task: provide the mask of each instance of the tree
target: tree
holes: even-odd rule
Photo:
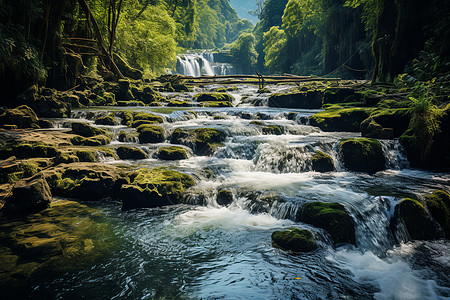
[[[284,72],[285,68],[286,56],[287,55],[286,50],[287,37],[284,31],[277,26],[273,26],[268,32],[264,33],[264,44],[265,62],[265,66],[269,72],[274,73],[280,73]]]
[[[255,38],[253,34],[249,33],[244,33],[239,36],[236,42],[233,43],[231,49],[231,53],[236,64],[238,64],[241,69],[241,72],[246,73],[253,73],[254,67],[256,63],[257,59],[257,53],[254,47],[255,43]]]

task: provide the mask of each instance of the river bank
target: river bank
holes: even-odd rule
[[[98,285],[98,296],[130,298],[205,298],[214,297],[249,298],[337,298],[424,298],[449,297],[450,284],[445,276],[449,267],[444,258],[448,253],[448,213],[448,200],[445,193],[430,195],[437,190],[449,191],[449,173],[445,173],[445,158],[436,156],[441,173],[412,168],[398,139],[408,127],[411,116],[405,102],[407,94],[381,87],[353,88],[359,82],[318,83],[299,85],[271,85],[262,93],[256,86],[242,85],[227,87],[216,85],[189,88],[168,75],[165,82],[122,81],[111,83],[85,79],[78,90],[66,92],[34,88],[23,95],[23,103],[32,107],[43,121],[23,106],[16,113],[3,111],[2,116],[18,116],[15,124],[9,119],[8,130],[2,130],[1,165],[3,201],[2,272],[2,291],[8,294],[20,290],[31,297],[81,297]],[[284,251],[272,246],[271,234],[276,231],[287,231],[294,227],[310,231],[317,249],[304,253]],[[86,222],[75,221],[78,210]],[[381,265],[380,269],[366,269],[371,264]],[[62,220],[49,217],[59,211]],[[448,136],[443,118],[443,136]],[[87,262],[74,266],[73,260]],[[35,226],[36,219],[44,224]],[[68,202],[62,198],[77,199]]]

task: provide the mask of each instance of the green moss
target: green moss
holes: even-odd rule
[[[271,237],[273,246],[279,248],[283,250],[287,250],[295,252],[309,252],[314,250],[318,247],[314,239],[313,235],[310,231],[295,228],[287,231],[275,231]]]
[[[200,102],[201,106],[206,107],[233,107],[233,104],[231,102],[225,101],[203,101],[205,102]]]
[[[96,162],[96,150],[79,150],[77,151],[76,152],[76,156],[78,157],[80,162]]]
[[[14,155],[18,158],[44,157],[55,157],[59,152],[55,146],[40,142],[31,141],[27,142],[24,142],[14,145],[10,148],[8,147],[5,149],[11,149],[10,155]]]
[[[167,105],[167,106],[172,107],[185,107],[190,106],[190,103],[186,101],[174,100],[172,101],[170,101]]]
[[[139,136],[138,136],[140,143],[156,143],[163,142],[165,138],[165,131],[163,127],[154,125],[142,125],[136,128],[139,133]]]
[[[142,125],[149,125],[156,124],[160,124],[159,122],[147,120],[136,120],[135,122],[134,120],[131,126],[131,127],[136,128]]]
[[[122,118],[121,124],[130,127],[134,119],[133,114],[132,112],[128,111],[122,111],[120,114],[121,120]]]
[[[268,135],[282,135],[283,131],[281,127],[276,125],[269,125],[271,126],[266,126],[262,128],[262,130],[263,134]]]
[[[313,126],[318,126],[321,130],[331,132],[336,131],[359,132],[361,123],[370,116],[369,115],[375,110],[372,108],[332,108],[316,114],[310,117],[310,124]]]
[[[192,148],[195,154],[200,155],[208,155],[212,154],[217,147],[222,145],[225,140],[226,136],[225,132],[221,130],[213,128],[207,128],[189,129],[177,128],[173,133],[171,139],[171,143],[176,144],[180,144],[185,145]]]
[[[114,126],[118,124],[117,123],[116,118],[114,113],[111,113],[105,116],[101,117],[100,117],[95,120],[95,124],[100,125]]]
[[[120,159],[134,159],[132,160],[145,159],[147,156],[147,154],[142,150],[138,148],[134,148],[125,146],[121,146],[116,149],[117,155],[118,155]]]
[[[321,151],[316,151],[316,152],[312,157],[311,159],[312,163],[312,169],[313,171],[322,172],[330,172],[334,170],[334,163],[332,158],[330,155],[326,154]]]
[[[187,159],[188,157],[186,150],[182,147],[178,146],[171,146],[169,147],[162,147],[158,149],[158,153],[157,155],[159,159],[164,160],[178,160]]]
[[[164,121],[164,119],[160,116],[148,113],[136,113],[133,115],[135,122],[136,120],[140,120],[153,121],[159,123],[163,123]]]
[[[194,100],[198,101],[199,102],[208,102],[212,101],[225,102],[233,102],[234,100],[233,96],[230,95],[226,93],[202,93],[194,96]]]
[[[425,197],[425,202],[428,209],[433,217],[441,226],[445,234],[445,236],[448,240],[450,237],[450,194],[445,191],[441,190],[436,190],[432,194]]]
[[[355,138],[351,139],[343,139],[338,145],[338,149],[342,156],[346,168],[353,171],[359,171],[363,172],[374,173],[385,169],[385,165],[386,163],[381,144],[378,140],[363,138]]]
[[[334,203],[313,202],[311,203],[307,203],[300,211],[297,215],[297,220],[304,222],[325,230],[329,233],[335,243],[348,243],[355,244],[355,233],[354,222],[351,216],[347,212],[342,204]]]
[[[80,136],[76,136],[72,138],[70,140],[73,145],[95,146],[100,146],[109,144],[111,141],[110,137],[103,135],[98,135],[91,137],[87,138]]]
[[[122,186],[119,196],[123,202],[123,210],[127,210],[135,208],[146,207],[154,207],[170,205],[180,203],[185,190],[195,184],[194,180],[188,175],[171,170],[160,168],[150,170],[150,169],[143,168],[130,173],[127,175],[129,183]]]
[[[102,129],[93,127],[86,123],[76,122],[72,124],[72,132],[83,137],[92,137],[98,135],[107,135],[106,131]]]
[[[250,124],[253,125],[260,126],[264,126],[264,123],[260,121],[251,121]]]
[[[141,101],[117,101],[117,106],[132,107],[138,107],[145,106],[145,104]]]
[[[404,198],[395,208],[394,217],[392,221],[397,227],[400,223],[405,226],[409,235],[411,239],[416,240],[430,240],[442,237],[441,236],[424,207],[424,205],[419,201],[414,199]]]
[[[307,92],[290,93],[282,94],[283,93],[272,94],[269,98],[268,106],[271,107],[298,108],[309,109],[318,109],[322,107],[323,97],[323,93],[320,91],[309,91]]]

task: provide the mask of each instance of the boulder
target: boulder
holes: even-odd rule
[[[415,199],[405,198],[396,205],[393,218],[391,220],[391,228],[393,228],[394,233],[399,241],[405,237],[397,235],[403,232],[403,230],[398,230],[400,226],[404,226],[409,236],[413,240],[430,240],[442,238],[444,234],[437,223],[432,219],[421,202]]]
[[[165,131],[163,127],[154,125],[147,125],[145,124],[138,127],[137,126],[137,130],[139,134],[138,138],[139,138],[140,143],[160,143],[164,141],[165,139]]]
[[[313,155],[311,159],[312,163],[312,170],[318,172],[330,172],[334,170],[334,163],[332,158],[330,155],[326,154],[321,151],[315,151],[317,152]]]
[[[2,215],[8,218],[15,218],[24,216],[38,212],[45,209],[49,206],[52,196],[49,186],[43,176],[37,175],[36,176],[16,182],[11,192],[4,200],[4,204],[1,210]]]
[[[72,133],[79,135],[83,137],[92,137],[98,135],[107,135],[106,131],[102,129],[93,127],[86,123],[79,122],[75,122],[71,124],[72,128]]]
[[[425,202],[426,206],[434,219],[439,223],[444,232],[446,238],[450,240],[450,195],[448,192],[441,190],[436,190],[432,194],[425,197]]]
[[[77,152],[76,150],[76,155],[78,158],[80,162],[95,162],[97,161],[96,154],[97,151],[95,150],[78,150]]]
[[[119,178],[119,170],[114,166],[99,163],[95,163],[77,162],[79,163],[62,164],[43,171],[45,177],[53,194],[57,196],[68,197],[83,200],[99,200],[104,198],[113,197],[115,190],[116,182]]]
[[[234,101],[234,97],[229,94],[225,93],[202,93],[194,96],[194,100],[198,101],[199,102],[208,102],[212,101],[227,102],[232,102]]]
[[[323,102],[325,104],[343,103],[350,102],[354,102],[355,100],[359,100],[360,97],[359,94],[355,93],[355,90],[350,88],[328,88],[324,91]]]
[[[283,94],[279,93],[271,95],[269,98],[268,106],[271,107],[296,108],[307,109],[318,109],[322,107],[323,97],[323,91],[309,91],[307,92],[303,92],[291,93]]]
[[[361,131],[364,135],[363,127],[367,127],[372,120],[384,129],[392,132],[388,133],[394,138],[399,138],[408,128],[410,122],[411,116],[410,109],[406,108],[398,108],[396,109],[377,109],[371,113],[370,117],[361,123]],[[382,136],[386,136],[387,133],[382,133]]]
[[[271,236],[272,240],[272,245],[277,248],[290,251],[297,252],[310,252],[316,250],[318,247],[314,239],[313,235],[310,231],[301,229],[295,228],[290,230],[284,231],[277,231],[273,232]]]
[[[76,136],[74,137],[70,140],[73,145],[95,146],[100,146],[109,144],[111,141],[110,137],[103,135],[96,135],[91,137],[87,138],[80,136]]]
[[[133,116],[133,120],[135,121],[140,120],[151,121],[157,123],[163,123],[164,121],[164,119],[160,116],[154,114],[148,113],[134,113]]]
[[[218,147],[222,145],[226,138],[226,133],[220,129],[210,128],[203,128],[193,129],[177,128],[173,133],[171,139],[171,143],[176,144],[180,144],[185,145],[192,148],[195,154],[200,155],[212,155],[216,149]]]
[[[71,103],[67,103],[63,101],[63,97],[55,90],[47,88],[41,88],[40,91],[36,85],[31,87],[17,97],[18,103],[26,105],[33,109],[36,114],[40,117],[49,118],[58,118],[69,117],[71,113]]]
[[[138,148],[134,148],[125,146],[121,146],[116,149],[117,155],[118,155],[120,159],[130,159],[134,160],[145,159],[147,156],[147,154],[142,150]]]
[[[309,118],[310,125],[318,127],[322,130],[328,132],[338,132],[342,131],[349,132],[359,132],[361,122],[368,118],[370,114],[373,110],[373,108],[348,108],[334,107],[321,112],[314,115]]]
[[[357,171],[370,173],[374,173],[385,169],[386,162],[381,144],[378,140],[363,138],[353,138],[351,139],[343,139],[338,145],[338,150],[343,160],[345,168],[352,171]]]
[[[233,194],[231,191],[227,190],[220,190],[217,195],[216,200],[217,204],[221,206],[229,206],[233,201]]]
[[[329,233],[334,243],[346,243],[355,244],[355,225],[353,220],[342,204],[336,203],[310,202],[302,207],[297,214],[296,220],[306,223],[325,230]]]
[[[188,175],[175,171],[162,168],[152,169],[143,168],[127,174],[127,179],[129,183],[122,185],[118,194],[118,198],[122,200],[123,203],[122,210],[128,210],[136,208],[150,208],[178,204],[183,199],[183,195],[186,189],[187,189],[195,184],[194,180]]]
[[[384,139],[393,139],[394,137],[394,132],[392,128],[384,128],[379,124],[375,121],[373,117],[369,117],[361,123],[360,127],[361,129],[362,136],[371,138]]]
[[[177,146],[171,146],[169,147],[162,147],[158,149],[157,157],[162,160],[178,160],[187,159],[188,157],[187,151],[183,147]]]
[[[39,120],[34,111],[30,107],[23,105],[13,109],[7,109],[0,113],[0,126],[4,127],[6,125],[14,125],[18,128],[39,128]]]
[[[110,114],[100,117],[95,120],[95,124],[100,125],[114,126],[119,124],[119,123],[114,113],[110,113]]]
[[[262,131],[264,135],[282,135],[284,131],[284,130],[281,126],[275,125],[270,125],[262,127]]]

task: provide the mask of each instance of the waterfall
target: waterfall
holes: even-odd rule
[[[208,76],[221,75],[230,75],[235,73],[234,68],[231,64],[215,62],[214,53],[206,52],[201,53],[191,53],[177,56],[177,60],[176,73],[187,76],[198,77],[204,75]]]

